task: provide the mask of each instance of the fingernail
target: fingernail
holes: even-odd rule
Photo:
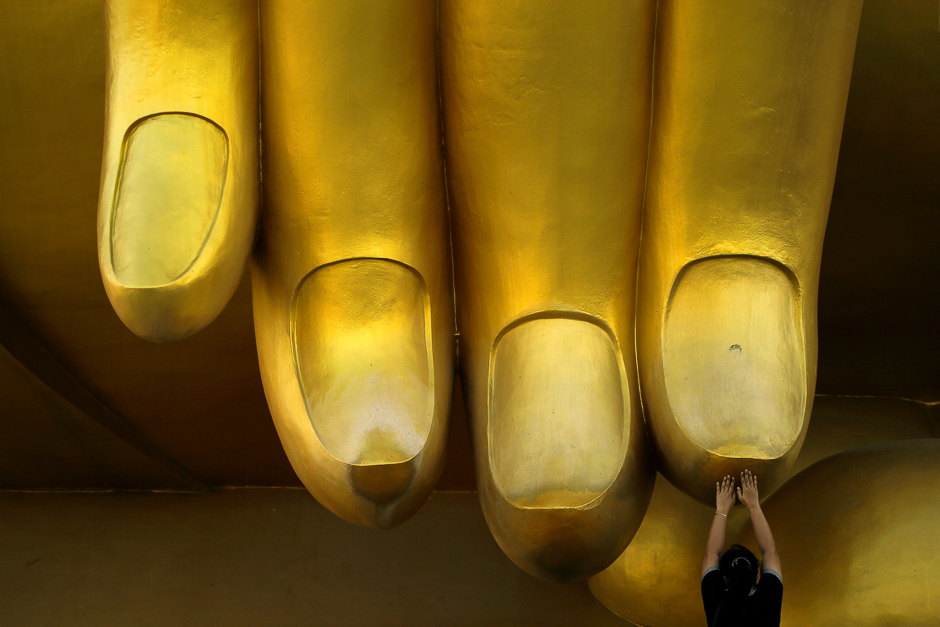
[[[670,298],[663,339],[663,365],[666,389],[676,420],[697,445],[723,457],[772,459],[782,456],[792,447],[801,430],[806,399],[805,362],[795,279],[780,265],[755,257],[711,258],[685,266]]]
[[[490,523],[501,547],[524,570],[539,577],[568,583],[598,573],[618,556],[643,515],[636,505],[645,501],[651,469],[642,455],[627,453],[644,435],[631,411],[626,379],[614,342],[605,330],[594,323],[566,318],[538,318],[511,328],[498,340],[492,360],[487,432],[489,475],[498,497],[485,502],[494,521]]]
[[[111,220],[111,262],[116,279],[126,287],[156,287],[169,284],[180,278],[198,257],[211,231],[220,206],[228,161],[228,141],[224,132],[213,123],[193,115],[174,113],[148,117],[133,127],[126,136]]]
[[[500,339],[496,349],[493,371],[492,413],[489,423],[490,440],[489,457],[495,483],[506,499],[521,506],[579,507],[593,500],[613,482],[623,465],[624,407],[621,377],[616,353],[607,333],[595,324],[579,320],[552,318],[527,322],[509,331]],[[544,499],[550,497],[560,501],[552,504]]]
[[[415,471],[410,462],[424,447],[431,427],[433,404],[431,359],[426,338],[426,291],[421,277],[407,266],[386,260],[360,259],[325,265],[308,275],[298,288],[292,315],[294,355],[309,419],[323,447],[336,459],[350,465],[351,488],[378,504],[394,500],[407,491]]]

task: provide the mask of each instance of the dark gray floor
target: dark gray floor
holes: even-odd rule
[[[199,494],[149,493],[0,493],[0,625],[98,626],[237,625],[357,625],[582,625],[622,627],[626,624],[594,600],[584,584],[561,585],[542,582],[520,571],[503,555],[488,532],[475,493],[436,493],[415,517],[396,529],[381,531],[359,528],[337,519],[300,489],[232,489]]]

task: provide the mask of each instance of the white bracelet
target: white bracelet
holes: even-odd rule
[[[715,515],[719,515],[723,516],[727,518],[728,517],[727,515],[717,511]]]

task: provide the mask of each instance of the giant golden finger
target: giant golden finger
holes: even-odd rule
[[[653,477],[637,391],[633,341],[633,300],[648,132],[653,2],[546,3],[532,0],[504,3],[448,0],[441,5],[442,80],[449,188],[451,195],[462,370],[474,438],[480,497],[491,531],[506,554],[528,572],[547,579],[566,581],[587,577],[608,565],[622,551],[638,526],[648,503]]]
[[[264,388],[281,441],[298,476],[319,501],[343,518],[364,525],[387,527],[400,523],[422,506],[441,473],[453,383],[454,320],[440,136],[435,46],[435,3],[431,0],[305,2],[286,0],[261,4],[262,51],[264,212],[252,276],[256,336]]]
[[[640,380],[649,431],[658,469],[679,488],[705,503],[711,502],[713,482],[727,474],[736,476],[746,467],[760,475],[762,489],[777,487],[796,457],[808,426],[815,384],[817,351],[816,310],[820,256],[834,178],[862,0],[758,2],[668,0],[659,4],[653,119],[638,290],[637,339]]]
[[[225,306],[242,277],[256,227],[258,203],[258,88],[257,3],[253,0],[176,0],[160,3],[138,0],[113,0],[106,3],[108,58],[105,141],[98,215],[99,266],[107,295],[120,318],[134,333],[154,341],[171,341],[191,335],[211,322]]]

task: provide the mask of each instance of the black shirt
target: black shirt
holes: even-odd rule
[[[726,599],[726,586],[724,578],[715,566],[706,571],[702,579],[702,596],[709,627],[779,627],[780,623],[783,585],[781,576],[773,570],[765,570],[761,576],[757,585],[750,595],[741,599]],[[718,622],[714,624],[716,612],[719,612]]]

